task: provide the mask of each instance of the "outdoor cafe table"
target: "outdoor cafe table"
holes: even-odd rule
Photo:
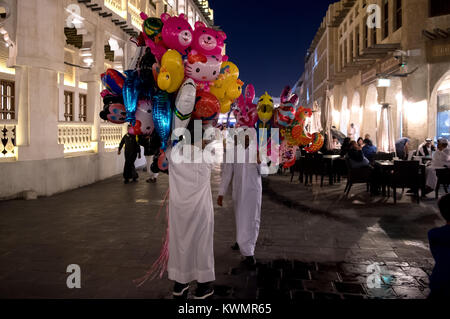
[[[386,186],[390,187],[389,186],[389,182],[390,172],[394,170],[394,161],[384,160],[378,160],[374,162],[375,169],[378,169],[380,172],[380,176],[379,174],[382,190],[382,195],[386,197]],[[425,171],[426,165],[421,163],[419,165],[419,172],[421,176],[421,183],[420,181],[421,186],[422,194],[424,194],[425,184]]]

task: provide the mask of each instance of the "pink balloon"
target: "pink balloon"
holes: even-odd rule
[[[181,14],[177,17],[172,17],[166,13],[161,14],[161,19],[164,24],[162,31],[162,38],[166,46],[171,49],[175,49],[183,55],[184,55],[187,48],[191,45],[193,38],[193,31],[184,14]]]
[[[192,49],[197,51],[205,55],[221,55],[224,46],[224,42],[227,38],[226,34],[222,31],[217,31],[211,28],[206,27],[206,25],[202,22],[199,21],[195,23],[194,38],[192,44]]]
[[[244,94],[239,97],[237,101],[237,108],[234,113],[236,120],[236,126],[241,126],[254,127],[258,119],[257,109],[257,105],[253,103],[255,96],[255,90],[253,85],[249,84],[246,88]]]

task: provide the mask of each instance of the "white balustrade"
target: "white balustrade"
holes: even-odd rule
[[[64,153],[90,152],[94,152],[94,147],[92,141],[92,125],[68,124],[58,124],[58,144],[64,145]]]
[[[100,141],[104,142],[104,148],[107,150],[116,150],[118,147],[122,138],[123,134],[123,126],[117,125],[104,125],[100,127]]]

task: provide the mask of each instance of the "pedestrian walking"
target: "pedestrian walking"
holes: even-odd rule
[[[123,148],[125,145],[125,153],[124,151],[125,161],[123,173],[124,183],[128,184],[131,178],[133,182],[136,182],[139,177],[135,167],[135,162],[137,157],[141,159],[141,153],[140,146],[137,141],[137,137],[128,133],[123,136],[123,137],[120,143],[118,151],[118,155],[120,155]]]

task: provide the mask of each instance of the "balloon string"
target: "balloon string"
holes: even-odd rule
[[[143,277],[133,280],[134,284],[138,287],[142,286],[147,280],[153,280],[157,277],[162,278],[164,273],[167,269],[168,262],[169,256],[169,225],[168,221],[169,217],[169,213],[168,200],[170,189],[168,189],[165,196],[162,204],[159,209],[156,219],[158,219],[160,215],[161,210],[165,207],[166,215],[166,221],[167,225],[166,232],[163,244],[158,259],[153,263],[151,267],[146,273]]]

